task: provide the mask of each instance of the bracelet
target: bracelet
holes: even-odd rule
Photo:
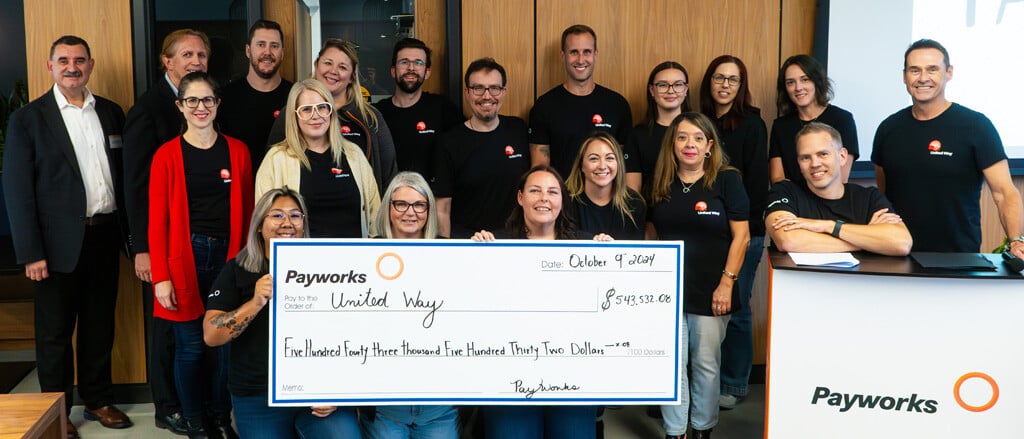
[[[839,238],[840,231],[842,226],[845,222],[841,220],[836,219],[838,220],[834,220],[835,224],[835,225],[830,235],[836,238]]]
[[[738,275],[731,272],[727,270],[723,270],[722,273],[723,274],[734,281],[736,281],[738,279]]]

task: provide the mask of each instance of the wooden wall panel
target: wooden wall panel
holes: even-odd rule
[[[816,0],[781,0],[781,19],[782,25],[780,34],[780,60],[779,65],[790,56],[800,54],[811,54],[813,47],[813,41],[815,28]]]
[[[534,57],[533,32],[534,1],[530,0],[512,0],[500,2],[493,2],[481,0],[463,0],[462,5],[462,75],[470,62],[481,57],[492,57],[506,69],[508,88],[500,114],[526,118],[535,98],[533,61]]]
[[[998,211],[991,195],[991,191],[986,183],[983,187],[980,201],[981,205],[982,223],[982,241],[981,252],[990,252],[997,247],[1001,245],[1006,235],[999,218]],[[1024,195],[1024,176],[1017,176],[1012,179],[1018,191]]]
[[[96,64],[89,83],[90,91],[119,103],[126,111],[134,102],[133,88],[132,27],[129,0],[82,0],[71,2],[56,0],[38,0],[25,3],[26,43],[28,82],[31,97],[35,98],[47,91],[54,83],[45,68],[52,42],[66,33],[80,36],[88,42]],[[145,355],[143,321],[141,302],[141,286],[127,260],[123,258],[120,271],[119,290],[116,312],[116,332],[113,365],[113,379],[115,383],[130,383],[145,382]]]
[[[281,25],[284,41],[285,52],[280,71],[282,77],[294,83],[297,76],[296,63],[298,50],[297,41],[295,37],[297,5],[297,0],[264,0],[264,17],[265,19],[274,21]]]
[[[431,75],[424,83],[423,88],[428,91],[438,94],[445,94],[447,90],[446,79],[448,74],[446,61],[448,54],[446,42],[446,34],[447,30],[445,0],[415,0],[414,10],[415,20],[415,38],[422,40],[432,51],[431,62],[432,60]]]

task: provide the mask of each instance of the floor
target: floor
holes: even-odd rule
[[[155,428],[153,420],[154,410],[152,404],[119,404],[118,406],[130,416],[135,425],[129,429],[119,430],[107,429],[95,422],[85,421],[82,416],[82,406],[76,406],[72,408],[70,420],[78,427],[79,434],[84,438],[154,438],[161,437],[170,438],[177,437],[164,430]],[[721,412],[719,425],[714,429],[714,439],[754,439],[763,437],[764,409],[764,385],[751,385],[751,393],[736,409]],[[608,408],[605,413],[605,438],[612,439],[662,438],[664,434],[661,425],[661,420],[647,417],[644,407],[632,406]],[[32,371],[11,393],[39,392],[38,382],[36,372]],[[19,355],[0,354],[0,361],[25,361]]]

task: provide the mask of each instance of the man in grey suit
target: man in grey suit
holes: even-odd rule
[[[17,261],[25,266],[25,275],[34,282],[36,356],[40,386],[43,392],[64,392],[69,413],[75,375],[71,337],[78,322],[77,354],[79,394],[85,404],[85,417],[109,428],[126,428],[133,425],[128,416],[114,406],[111,378],[111,355],[114,333],[114,313],[118,287],[119,250],[124,248],[121,178],[121,135],[125,116],[119,105],[91,93],[86,86],[94,65],[88,44],[77,36],[63,36],[53,43],[47,67],[55,82],[52,89],[16,112],[10,117],[3,166],[3,185]],[[68,437],[78,437],[74,424],[68,422]]]

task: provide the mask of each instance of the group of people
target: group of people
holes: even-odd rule
[[[329,407],[287,408],[267,406],[268,304],[274,296],[268,265],[270,239],[317,237],[404,239],[467,238],[484,242],[500,239],[685,240],[684,327],[683,404],[659,407],[667,437],[710,438],[721,408],[734,408],[746,394],[754,354],[749,299],[767,235],[781,251],[866,251],[903,256],[914,250],[977,252],[980,245],[979,197],[982,180],[990,185],[1013,254],[1024,258],[1020,197],[1012,183],[1000,139],[988,118],[945,99],[944,85],[953,75],[947,52],[936,41],[920,40],[907,49],[903,77],[914,103],[879,126],[872,155],[879,188],[846,183],[859,148],[852,114],[831,104],[832,90],[823,66],[805,54],[786,59],[778,74],[778,114],[770,135],[751,97],[747,68],[741,59],[726,54],[712,60],[700,84],[700,112],[690,109],[688,72],[678,61],[655,65],[648,78],[645,120],[633,127],[628,101],[592,79],[598,55],[596,32],[586,25],[572,25],[562,33],[561,56],[567,79],[537,99],[527,121],[500,114],[508,80],[504,67],[489,57],[470,62],[463,77],[468,120],[445,97],[421,90],[431,68],[431,50],[421,41],[409,38],[396,43],[391,62],[396,94],[371,106],[361,96],[356,45],[328,38],[315,60],[313,77],[291,84],[278,73],[284,53],[283,34],[276,23],[260,19],[248,32],[248,73],[222,88],[206,72],[210,43],[204,33],[184,28],[165,37],[160,58],[165,74],[127,113],[86,88],[94,63],[84,39],[66,35],[53,43],[48,64],[55,87],[11,117],[2,177],[17,255],[36,288],[37,357],[41,390],[71,393],[73,376],[71,335],[78,321],[78,383],[86,417],[110,428],[129,428],[133,422],[112,403],[110,367],[120,243],[125,242],[143,287],[147,316],[147,363],[157,426],[190,437],[457,437],[465,412],[450,406]],[[601,434],[600,408],[584,406],[497,406],[480,409],[485,437],[594,437]]]

